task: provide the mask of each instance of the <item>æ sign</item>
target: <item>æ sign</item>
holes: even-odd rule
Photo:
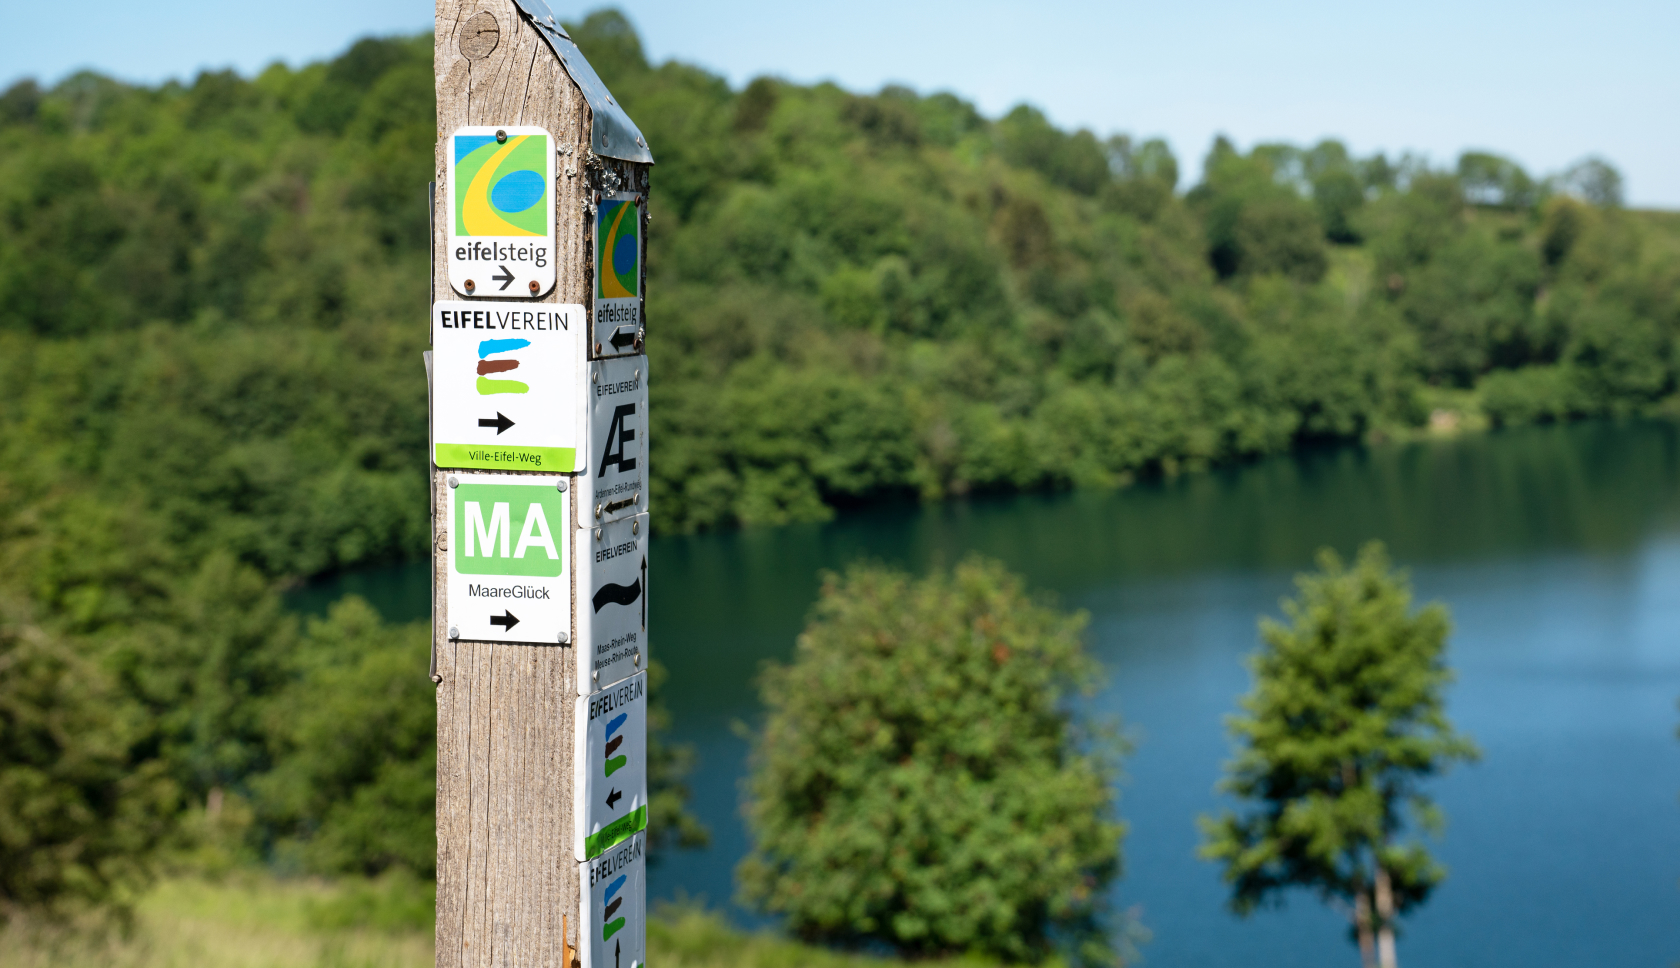
[[[590,377],[587,387],[586,445],[587,473],[580,477],[579,523],[582,528],[647,512],[648,395],[647,356],[636,356],[592,361],[587,364]]]

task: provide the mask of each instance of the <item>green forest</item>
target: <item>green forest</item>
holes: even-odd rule
[[[822,519],[863,502],[1012,490],[1118,486],[1322,443],[1421,433],[1433,416],[1492,425],[1680,411],[1680,215],[1623,208],[1619,175],[1601,160],[1542,178],[1495,154],[1469,152],[1446,167],[1411,157],[1353,157],[1342,144],[1212,146],[1196,172],[1159,141],[1059,129],[1029,105],[990,120],[957,96],[887,88],[871,96],[762,78],[739,89],[695,65],[649,63],[624,17],[600,11],[572,34],[646,135],[655,155],[648,257],[653,522],[662,533]],[[427,187],[435,137],[431,35],[362,40],[331,62],[138,87],[86,72],[47,88],[25,80],[0,95],[0,738],[0,895],[21,903],[121,895],[156,851],[213,842],[222,855],[315,872],[432,871],[433,724],[424,627],[390,625],[355,598],[306,623],[285,612],[281,591],[310,576],[426,554]],[[679,751],[665,750],[655,821],[666,844],[700,834],[680,821]]]

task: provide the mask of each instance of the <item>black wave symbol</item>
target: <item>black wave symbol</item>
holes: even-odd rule
[[[610,757],[623,742],[625,737],[619,736],[606,744],[603,756]]]
[[[602,918],[603,922],[610,920],[614,914],[622,904],[624,900],[623,898],[617,898],[610,904],[605,907]]]
[[[597,613],[608,604],[631,605],[641,596],[641,583],[638,579],[627,586],[610,583],[604,584],[595,594],[592,599],[593,609]]]

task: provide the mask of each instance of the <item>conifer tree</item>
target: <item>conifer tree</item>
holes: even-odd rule
[[[1256,682],[1228,726],[1240,746],[1221,788],[1246,802],[1243,809],[1203,819],[1203,857],[1222,863],[1234,910],[1245,916],[1294,888],[1307,888],[1348,915],[1365,965],[1396,968],[1396,919],[1424,902],[1446,873],[1421,842],[1405,836],[1409,823],[1425,831],[1439,830],[1441,812],[1420,790],[1420,781],[1478,753],[1472,741],[1456,732],[1445,715],[1443,692],[1453,677],[1444,660],[1451,619],[1438,602],[1414,612],[1408,577],[1391,569],[1384,548],[1375,541],[1362,548],[1351,570],[1330,550],[1320,551],[1318,573],[1297,576],[1298,598],[1282,602],[1289,625],[1261,618],[1262,647],[1250,662]]]

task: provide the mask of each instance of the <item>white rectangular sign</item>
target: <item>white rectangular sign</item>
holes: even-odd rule
[[[581,923],[579,952],[582,968],[644,968],[646,961],[646,833],[638,833],[628,841],[581,865],[580,875]]]
[[[450,286],[465,297],[539,297],[554,288],[556,278],[554,169],[555,149],[552,137],[539,126],[468,126],[457,129],[447,141],[448,221],[447,263]]]
[[[642,352],[643,196],[638,193],[606,193],[598,198],[595,220],[595,280],[593,329],[594,357],[636,354]]]
[[[647,706],[647,672],[643,672],[591,695],[576,704],[575,736],[577,744],[574,762],[582,765],[583,774],[574,787],[575,848],[578,861],[590,860],[646,829],[648,820],[646,764]]]
[[[563,477],[458,473],[449,475],[447,532],[448,578],[447,618],[451,639],[556,645],[571,642],[572,622],[568,539],[575,533],[567,526],[569,493],[559,488],[569,479]]]
[[[648,397],[647,358],[643,356],[589,361],[588,407],[585,475],[580,475],[579,526],[588,527],[647,511]]]
[[[643,514],[578,531],[578,572],[579,694],[588,695],[647,668],[647,558],[648,516]]]
[[[452,302],[434,304],[432,329],[434,388],[432,405],[434,462],[437,466],[512,471],[572,472],[582,463],[585,405],[579,389],[584,386],[583,306],[577,305]]]

